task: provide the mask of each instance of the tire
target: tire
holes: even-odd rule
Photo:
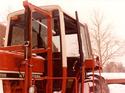
[[[109,90],[108,85],[103,77],[98,75],[94,75],[94,93],[109,93]],[[92,77],[93,79],[92,75],[91,73],[91,75],[87,75],[87,80],[84,82],[86,82],[90,85],[89,88],[90,93],[93,93],[93,82]]]

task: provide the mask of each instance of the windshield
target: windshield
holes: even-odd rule
[[[35,13],[33,13],[32,24],[32,48],[47,48],[47,21],[46,17],[45,17],[42,15],[38,13],[33,12]],[[25,21],[24,18],[24,14],[20,14],[22,15],[17,15],[15,20],[14,18],[15,16],[11,18],[10,23],[9,35],[8,42],[8,46],[15,45],[23,45],[25,42],[24,34],[25,36],[24,29],[25,28],[24,21]],[[58,33],[60,33],[57,31],[59,31],[58,27],[60,26],[58,26],[59,22],[58,24],[59,20],[58,22],[59,18],[56,16],[52,18],[52,28],[53,38],[52,36],[53,44],[53,51],[56,52],[60,52],[60,37]]]

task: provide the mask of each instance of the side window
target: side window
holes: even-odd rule
[[[60,25],[59,12],[58,10],[54,10],[53,12],[52,25],[52,34],[53,32],[52,41],[53,41],[52,44],[53,45],[52,48],[53,52],[57,53],[56,52],[61,52],[61,51],[60,47],[61,49],[60,43],[61,45],[60,38]],[[61,54],[62,53],[60,53],[60,54]]]
[[[52,49],[53,47],[53,52],[60,52],[61,51],[60,48],[60,36],[53,36],[52,38],[53,44]]]
[[[32,36],[34,41],[33,41],[32,45],[35,46],[37,46],[37,48],[43,47],[41,48],[47,48],[47,40],[48,42],[47,37],[47,33],[48,35],[47,31],[47,27],[48,29],[47,24],[47,19],[38,19],[40,20],[33,19],[33,25],[32,23],[33,27],[32,25],[33,29],[33,36]],[[52,34],[53,32],[52,41],[53,41],[52,44],[52,48],[53,52],[60,52],[60,36],[58,31],[57,33],[57,29],[60,29],[56,27],[59,27],[55,25],[57,25],[58,18],[57,20],[57,18],[53,18],[52,25]],[[36,34],[38,35],[35,35]]]
[[[66,43],[67,51],[66,49],[67,53],[67,57],[78,57],[79,56],[79,52],[78,41],[77,34],[68,34],[70,35],[66,35]]]
[[[84,56],[86,58],[92,58],[92,52],[90,40],[88,30],[85,24],[85,26],[80,25],[80,29],[82,41],[83,43],[82,44]]]
[[[40,20],[33,19],[32,24],[32,28],[33,32],[32,33],[32,40],[33,38],[32,44],[33,48],[41,48],[39,47],[46,48],[47,46],[47,32],[46,19],[38,19]]]
[[[79,57],[79,49],[78,40],[77,29],[76,20],[75,20],[69,16],[65,14],[64,13],[64,18],[65,28],[66,40],[65,38],[66,42],[66,47],[67,57]]]

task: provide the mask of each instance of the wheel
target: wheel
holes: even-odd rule
[[[93,93],[93,87],[94,89],[94,93],[109,93],[109,90],[108,85],[103,77],[98,75],[94,75],[94,87],[93,85],[93,81],[92,77],[93,79],[92,75],[91,73],[91,75],[87,75],[85,82],[86,83],[88,84],[89,88],[89,92],[92,93]]]

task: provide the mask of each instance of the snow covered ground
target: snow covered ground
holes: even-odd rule
[[[109,85],[110,93],[125,93],[125,85],[119,84],[109,84],[108,87]]]
[[[108,87],[109,85],[110,93],[125,93],[125,85],[121,84],[109,84]],[[102,73],[102,76],[106,78],[104,79],[125,79],[125,73]]]
[[[101,73],[102,76],[106,79],[125,79],[125,73]]]

